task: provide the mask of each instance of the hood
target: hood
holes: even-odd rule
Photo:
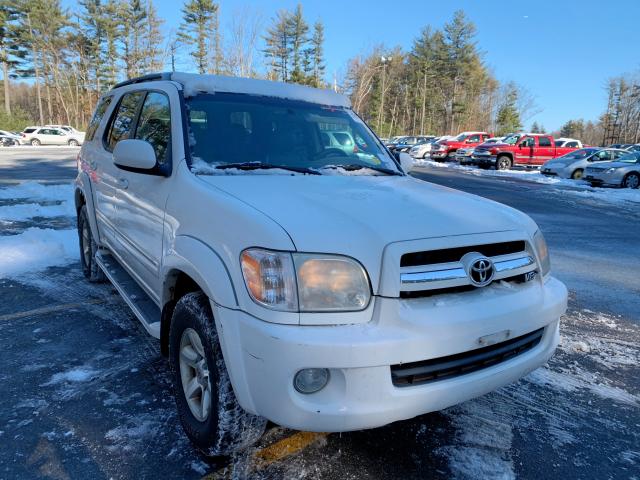
[[[529,232],[536,226],[531,219],[519,211],[486,199],[429,183],[407,176],[324,175],[320,176],[294,175],[200,175],[203,181],[228,193],[249,204],[279,224],[290,236],[298,251],[333,253],[348,255],[361,261],[370,272],[379,270],[383,248],[392,242],[467,234],[515,230]]]
[[[566,167],[572,164],[580,161],[585,159],[553,159],[548,161],[543,165],[550,167]]]
[[[498,148],[511,146],[512,145],[502,142],[496,142],[486,143],[486,142],[481,144],[475,148],[484,149],[488,149],[496,147]]]

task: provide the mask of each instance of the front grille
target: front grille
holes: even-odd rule
[[[457,262],[466,254],[470,252],[477,252],[488,257],[517,253],[525,251],[525,241],[512,241],[508,242],[486,244],[427,251],[408,253],[401,256],[400,267],[408,267],[428,265],[443,263]]]
[[[449,356],[391,366],[391,375],[394,386],[401,387],[420,385],[463,375],[502,363],[532,349],[539,344],[544,332],[544,327],[528,334],[493,345]]]

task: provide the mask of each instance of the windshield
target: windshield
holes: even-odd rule
[[[505,143],[511,145],[515,145],[517,142],[521,137],[522,136],[518,134],[514,134],[514,135],[507,136],[506,138],[502,140],[502,143]]]
[[[213,170],[231,164],[251,163],[269,167],[274,166],[299,169],[320,169],[345,165],[351,168],[363,167],[361,171],[376,175],[381,172],[364,168],[387,169],[397,173],[398,169],[394,161],[365,124],[349,109],[323,106],[300,101],[235,94],[218,93],[213,94],[202,94],[185,99],[189,117],[191,151],[195,163],[206,162]]]
[[[565,159],[580,159],[585,158],[590,156],[597,151],[599,150],[597,149],[581,149],[574,151],[564,155],[558,158]]]
[[[616,160],[617,162],[634,163],[639,163],[640,161],[640,152],[636,151],[628,153],[622,156]]]
[[[461,134],[460,134],[452,140],[457,141],[459,142],[462,141],[466,138],[467,135],[463,133]]]

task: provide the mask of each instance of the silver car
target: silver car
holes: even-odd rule
[[[629,153],[621,149],[589,147],[577,150],[548,161],[541,167],[541,173],[548,176],[557,176],[563,178],[573,179],[577,180],[582,178],[586,168],[595,162],[604,162],[613,161]]]
[[[609,162],[603,162],[587,167],[585,171],[584,179],[590,182],[592,186],[614,186],[626,188],[638,188],[640,185],[640,150],[633,152],[629,152],[615,161]]]

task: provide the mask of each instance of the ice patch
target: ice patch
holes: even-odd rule
[[[37,271],[53,266],[62,266],[79,260],[78,238],[76,230],[63,230],[43,229],[32,227],[17,235],[6,236],[0,237],[0,278],[20,276],[25,273]]]
[[[75,383],[88,381],[94,378],[98,372],[90,368],[78,367],[67,371],[54,374],[48,382],[41,386],[47,386],[59,384],[65,382],[70,382]]]

